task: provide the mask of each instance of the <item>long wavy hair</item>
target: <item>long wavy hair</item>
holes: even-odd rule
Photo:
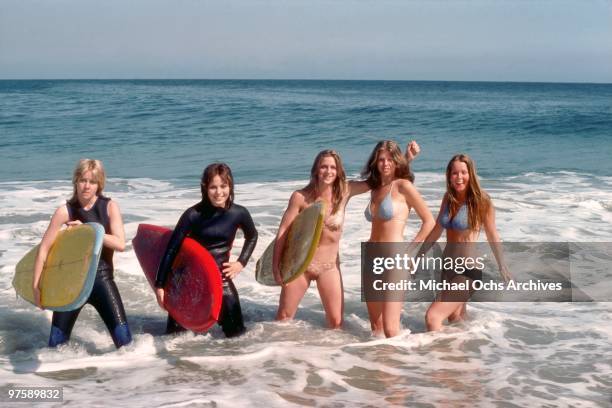
[[[72,197],[67,201],[71,204],[75,204],[78,202],[77,185],[78,182],[87,171],[91,171],[93,180],[97,183],[98,187],[96,193],[97,196],[102,196],[103,190],[104,190],[106,177],[104,168],[102,163],[100,160],[90,159],[80,159],[74,170],[72,179],[73,189]]]
[[[395,179],[406,179],[414,183],[414,175],[410,168],[410,164],[403,155],[400,148],[396,142],[389,140],[384,140],[378,142],[371,153],[366,165],[362,171],[361,175],[371,189],[379,188],[382,184],[381,176],[377,164],[381,152],[386,151],[390,153],[395,164]]]
[[[317,197],[319,195],[318,186],[318,172],[322,160],[327,157],[331,157],[334,159],[336,166],[336,178],[332,186],[332,214],[336,213],[339,209],[347,190],[347,185],[346,176],[342,161],[338,153],[333,150],[323,150],[317,154],[311,168],[309,184],[302,190],[306,193],[309,194],[313,197]]]
[[[450,218],[453,219],[459,211],[461,204],[458,199],[456,191],[452,187],[450,181],[453,163],[457,161],[465,163],[468,170],[469,180],[467,188],[465,205],[467,206],[468,214],[468,222],[470,229],[477,231],[482,227],[487,213],[491,204],[489,196],[481,187],[478,178],[474,161],[466,154],[457,154],[452,157],[447,166],[446,171],[446,203],[449,213]]]
[[[202,201],[207,207],[212,207],[212,204],[209,199],[207,190],[212,181],[215,176],[219,176],[229,186],[230,190],[229,196],[225,204],[225,208],[228,209],[234,201],[234,185],[232,173],[230,167],[224,163],[212,163],[204,169],[201,179],[201,189]]]

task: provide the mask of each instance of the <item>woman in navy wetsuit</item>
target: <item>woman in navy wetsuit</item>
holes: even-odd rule
[[[480,231],[484,228],[487,238],[497,262],[502,277],[506,282],[511,278],[504,261],[503,253],[499,244],[500,238],[496,228],[495,219],[495,209],[490,198],[480,185],[473,160],[467,154],[457,154],[450,159],[446,171],[446,182],[447,190],[442,200],[436,224],[426,240],[427,242],[422,250],[426,251],[441,235],[443,230],[446,230],[447,242],[443,257],[474,257],[471,252],[475,249],[469,244],[477,241]],[[473,281],[482,279],[482,270],[474,268],[460,271],[448,270],[443,270],[442,279],[450,283],[469,285],[471,290],[443,290],[429,308],[426,314],[426,323],[428,331],[436,331],[441,329],[443,323],[447,318],[450,323],[463,320],[466,314],[466,303],[473,291],[472,285]]]
[[[102,164],[99,160],[83,159],[78,162],[73,175],[73,197],[56,210],[42,239],[34,266],[33,290],[36,304],[41,307],[39,284],[42,272],[49,250],[62,226],[66,224],[69,228],[85,222],[97,222],[104,226],[105,232],[102,251],[93,288],[87,302],[95,307],[102,318],[117,348],[129,343],[132,339],[121,298],[113,277],[113,251],[124,251],[125,246],[124,229],[120,210],[116,202],[102,195],[105,183],[105,172]],[[49,342],[50,348],[69,341],[71,332],[82,307],[72,311],[53,313],[52,324]]]
[[[225,163],[213,163],[204,170],[201,181],[202,201],[185,211],[177,223],[159,267],[156,279],[156,294],[159,305],[163,308],[165,292],[163,288],[165,284],[174,260],[180,249],[183,240],[188,236],[207,249],[214,258],[222,275],[223,287],[222,304],[218,322],[228,338],[242,334],[245,330],[238,294],[232,280],[246,265],[256,245],[258,235],[251,217],[247,209],[234,203],[234,185],[231,170]],[[244,231],[245,241],[240,255],[236,261],[230,263],[230,252],[238,227]],[[166,333],[172,333],[186,330],[168,315]]]

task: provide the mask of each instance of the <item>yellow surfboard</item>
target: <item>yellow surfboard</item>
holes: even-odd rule
[[[64,311],[73,310],[84,304],[92,290],[101,253],[104,229],[99,223],[88,223],[67,229],[60,232],[49,251],[46,262],[43,268],[40,285],[41,291],[41,303],[44,308],[56,311]],[[34,297],[32,289],[33,271],[39,245],[31,250],[18,262],[13,282],[13,286],[19,296],[34,304]]]
[[[288,231],[283,253],[280,264],[281,275],[284,283],[289,283],[304,273],[311,261],[318,246],[323,227],[323,222],[327,205],[319,200],[304,210],[295,218]],[[274,279],[272,268],[273,253],[276,240],[273,240],[263,253],[256,266],[256,279],[259,283],[270,286],[277,285]]]

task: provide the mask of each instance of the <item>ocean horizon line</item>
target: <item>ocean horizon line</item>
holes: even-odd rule
[[[583,85],[612,85],[612,82],[569,81],[506,80],[464,80],[442,79],[349,79],[327,78],[196,78],[179,78],[171,77],[167,78],[155,77],[147,78],[137,77],[131,78],[127,77],[113,78],[95,78],[0,78],[0,82],[17,82],[40,81],[75,82],[108,82],[112,81],[119,82],[131,82],[164,81],[189,82],[197,81],[208,82],[232,82],[230,81],[242,82],[246,81],[253,82],[330,82],[343,83],[364,82],[383,83],[387,82],[400,83],[458,83],[467,84],[471,83],[478,84],[484,83],[489,84],[530,84]]]

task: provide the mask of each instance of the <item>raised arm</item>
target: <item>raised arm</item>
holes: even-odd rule
[[[492,201],[490,201],[486,216],[484,220],[484,227],[486,235],[492,251],[497,262],[500,274],[506,283],[511,280],[511,276],[506,265],[500,237],[497,230],[495,220],[495,210]]]
[[[40,308],[42,308],[41,301],[41,294],[39,285],[43,269],[45,263],[50,249],[58,234],[63,224],[67,223],[69,220],[69,215],[65,204],[57,209],[53,215],[45,233],[41,241],[35,261],[33,275],[32,288],[36,305]]]
[[[419,154],[421,150],[419,145],[418,144],[414,139],[407,144],[405,154],[406,158],[408,162],[412,162]]]
[[[349,180],[348,183],[348,199],[356,195],[359,195],[367,192],[371,190],[371,188],[365,181],[353,180]],[[405,154],[406,160],[411,163],[419,154],[421,150],[420,147],[416,141],[412,140],[407,144]]]
[[[280,262],[284,248],[287,232],[290,226],[299,213],[302,208],[306,206],[305,197],[298,191],[294,191],[291,196],[286,210],[283,216],[277,233],[273,256],[273,272],[275,280],[278,284],[282,284],[282,278],[280,272]]]

